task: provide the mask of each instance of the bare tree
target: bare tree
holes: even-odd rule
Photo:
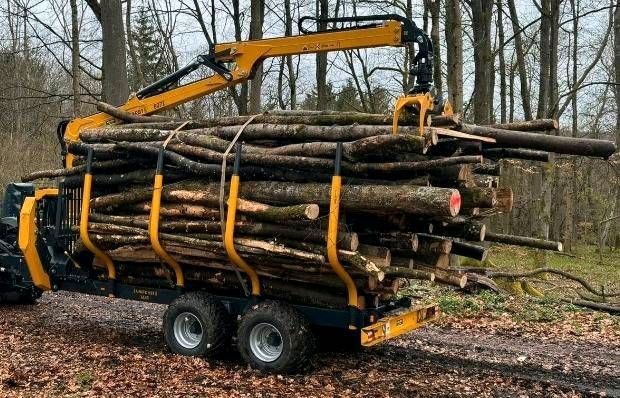
[[[497,27],[499,43],[498,54],[499,60],[500,94],[500,123],[506,123],[507,119],[507,106],[506,99],[507,93],[505,56],[504,51],[504,41],[505,39],[503,21],[503,5],[501,0],[497,0],[497,10],[498,8],[497,21]]]
[[[615,80],[615,85],[616,115],[616,143],[620,148],[620,4],[617,4],[615,8],[614,17],[614,58]]]
[[[248,113],[248,98],[249,90],[248,83],[246,82],[240,85],[239,90],[234,86],[229,86],[229,92],[233,99],[239,115],[244,115]],[[242,41],[242,32],[241,19],[240,4],[239,0],[233,0],[229,3],[232,5],[232,11],[228,6],[229,2],[222,2],[222,4],[232,19],[234,30],[234,35],[235,41]],[[212,28],[215,32],[215,22],[212,20]]]
[[[540,49],[539,56],[539,86],[537,112],[537,118],[545,117],[548,107],[548,102],[549,98],[548,93],[550,77],[550,55],[551,16],[551,0],[541,0],[541,4],[539,9],[541,14],[540,33],[539,45]]]
[[[434,50],[433,64],[434,70],[434,74],[433,78],[435,87],[439,93],[443,93],[443,86],[441,53],[440,30],[440,12],[441,0],[425,0],[427,9],[430,12],[432,25],[431,26],[431,33],[430,35]]]
[[[104,100],[114,105],[121,105],[128,99],[129,91],[127,72],[125,37],[121,0],[106,0],[99,3],[95,0],[88,0],[87,2],[101,23],[103,46],[102,52],[103,66],[103,81],[102,83]]]
[[[284,68],[287,67],[289,94],[290,109],[295,109],[297,104],[296,99],[297,94],[296,85],[296,73],[293,62],[293,57],[289,55],[281,58],[280,63],[280,67],[278,77],[278,83],[277,87],[278,93],[278,101],[281,109],[286,109],[286,104],[284,103],[283,92]],[[291,0],[284,0],[284,25],[285,27],[284,36],[292,36],[292,23],[293,21],[291,7]]]
[[[489,100],[491,96],[490,76],[493,72],[491,44],[491,26],[493,6],[493,2],[480,0],[470,0],[469,3],[472,10],[473,36],[475,45],[474,50],[475,75],[473,104],[474,116],[474,121],[479,124],[487,124],[491,120]]]
[[[518,16],[514,0],[508,0],[508,4],[514,37],[514,42],[517,65],[519,73],[520,88],[523,111],[525,120],[531,120],[532,118],[529,83],[528,75],[526,69],[524,48]]]
[[[316,53],[316,73],[317,95],[317,110],[323,110],[327,109],[328,98],[327,79],[327,53]],[[316,7],[317,17],[324,19],[328,17],[329,4],[328,0],[316,0]],[[326,22],[322,22],[317,25],[318,30],[323,30],[327,28]]]
[[[255,40],[263,38],[263,24],[265,13],[265,0],[251,0],[250,7],[251,16],[250,25],[249,40]],[[262,62],[259,62],[254,71],[250,86],[250,96],[249,113],[259,113],[261,110],[261,90],[263,74],[263,66]]]
[[[463,55],[462,32],[460,0],[445,0],[446,20],[446,26],[450,26],[446,31],[446,41],[447,73],[448,95],[455,112],[462,112],[463,106]]]
[[[559,90],[557,82],[558,80],[558,62],[560,19],[560,8],[561,0],[551,0],[550,6],[551,4],[550,13],[551,11],[550,26],[549,45],[550,49],[549,60],[549,78],[547,91],[549,95],[549,101],[548,99],[549,108],[546,115],[548,117],[557,117],[558,109]]]
[[[70,0],[71,16],[72,40],[72,78],[73,100],[73,112],[74,116],[78,116],[80,113],[81,104],[80,95],[80,71],[79,67],[80,61],[79,55],[80,51],[79,42],[79,32],[78,15],[77,0]]]

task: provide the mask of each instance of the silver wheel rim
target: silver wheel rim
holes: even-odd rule
[[[283,347],[282,336],[276,327],[268,323],[260,323],[252,328],[249,338],[250,348],[253,354],[260,360],[264,362],[274,362],[282,355]]]
[[[193,313],[185,312],[178,315],[175,320],[173,326],[174,336],[177,342],[185,349],[194,349],[199,345],[203,337],[203,329],[200,321]]]

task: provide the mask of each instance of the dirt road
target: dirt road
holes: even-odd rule
[[[46,295],[37,306],[0,306],[0,396],[153,396],[300,397],[353,396],[376,397],[445,396],[572,396],[595,395],[620,396],[620,334],[612,319],[577,313],[567,321],[543,324],[516,323],[507,318],[455,320],[446,319],[436,326],[429,327],[387,344],[357,353],[319,352],[313,373],[296,376],[262,375],[247,368],[236,354],[216,362],[170,355],[163,343],[160,329],[163,306],[62,293]]]

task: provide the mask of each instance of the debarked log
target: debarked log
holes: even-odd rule
[[[548,162],[550,156],[549,152],[526,149],[515,148],[482,147],[482,154],[486,157],[493,160],[508,159],[516,159]]]
[[[372,186],[346,185],[342,187],[341,204],[343,209],[392,212],[401,211],[413,214],[457,215],[460,209],[460,196],[457,190],[453,189],[411,186],[390,186],[378,185]],[[262,202],[297,203],[307,202],[310,198],[319,205],[329,205],[331,188],[326,184],[313,184],[266,182],[249,181],[241,184],[240,192],[243,197]]]
[[[473,187],[469,188],[459,188],[459,192],[461,196],[462,206],[463,209],[483,208],[494,208],[497,204],[497,194],[495,188],[490,188]]]
[[[451,223],[441,221],[433,223],[433,234],[436,235],[460,238],[473,241],[484,241],[486,234],[486,227],[483,223],[479,222],[462,219],[458,219]]]
[[[552,135],[548,135],[543,132],[537,133],[506,130],[491,127],[463,124],[461,127],[461,131],[473,134],[480,135],[496,139],[498,146],[503,147],[526,148],[551,152],[584,156],[599,157],[606,159],[616,152],[617,148],[613,142],[604,140],[567,137]]]
[[[563,246],[561,242],[547,240],[528,237],[512,235],[501,234],[490,232],[486,232],[485,239],[487,241],[509,244],[510,245],[524,246],[529,247],[547,250],[558,251],[563,251]]]
[[[483,246],[475,245],[470,243],[458,241],[452,241],[452,254],[458,255],[474,259],[480,261],[485,261],[487,254],[487,250]]]
[[[272,238],[283,238],[324,244],[326,240],[326,231],[318,228],[311,228],[299,229],[277,224],[249,221],[237,221],[234,227],[236,232],[243,235],[253,235]],[[160,231],[172,233],[221,233],[221,222],[217,221],[197,220],[180,220],[173,218],[167,218],[160,221]],[[89,216],[92,222],[115,224],[146,229],[148,225],[148,219],[131,216],[120,216],[94,213]],[[338,234],[338,244],[339,248],[350,251],[356,251],[359,244],[358,233],[341,231]]]
[[[353,161],[370,156],[378,158],[386,158],[402,152],[410,152],[424,154],[429,146],[437,143],[437,135],[430,133],[426,136],[406,134],[398,134],[376,135],[343,144],[343,154],[345,158]],[[325,157],[333,158],[335,155],[337,143],[333,142],[306,142],[308,143],[293,144],[270,149],[268,153],[275,155]]]

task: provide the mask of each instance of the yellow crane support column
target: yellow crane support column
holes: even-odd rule
[[[116,279],[116,270],[113,262],[111,258],[94,244],[91,241],[88,230],[91,194],[92,186],[92,164],[93,152],[92,148],[89,148],[88,153],[86,167],[86,172],[84,176],[82,202],[81,207],[80,224],[79,228],[80,234],[80,238],[85,247],[98,259],[106,266],[108,274],[108,278],[112,285],[110,296],[114,296],[114,283]]]
[[[230,183],[226,223],[224,237],[224,243],[225,249],[230,260],[247,274],[250,279],[251,285],[251,295],[257,297],[261,295],[261,289],[258,275],[254,269],[244,260],[238,254],[234,246],[234,237],[236,213],[240,180],[239,173],[241,154],[241,143],[237,143],[236,147],[234,167]]]
[[[336,148],[335,171],[332,180],[331,187],[330,208],[327,238],[327,252],[329,264],[337,275],[343,282],[347,288],[348,298],[348,306],[350,310],[350,316],[349,329],[355,330],[357,327],[355,323],[355,316],[359,308],[357,287],[349,274],[343,267],[338,258],[338,248],[337,250],[339,216],[342,179],[340,174],[340,170],[342,155],[342,143],[338,143]]]
[[[52,290],[52,284],[49,275],[43,266],[37,248],[37,203],[47,197],[54,197],[58,196],[58,189],[54,188],[44,188],[35,191],[35,196],[25,198],[24,202],[20,211],[18,242],[19,247],[22,252],[32,280],[35,286],[40,289],[45,291]]]
[[[161,200],[162,195],[163,183],[164,148],[160,148],[154,180],[151,208],[149,218],[149,235],[151,244],[153,249],[160,259],[167,263],[173,270],[175,274],[176,284],[178,288],[184,288],[184,277],[182,269],[180,265],[163,247],[159,239],[159,231]]]

